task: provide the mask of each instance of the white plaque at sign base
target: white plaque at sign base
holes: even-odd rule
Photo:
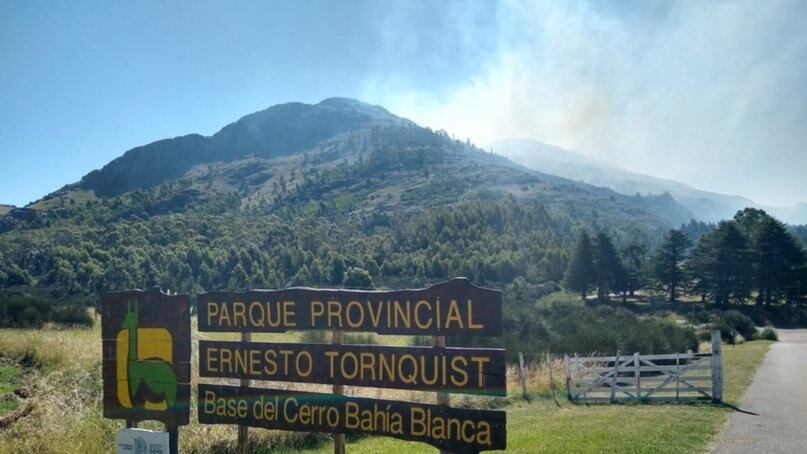
[[[136,428],[124,428],[117,431],[116,444],[116,452],[119,454],[169,454],[169,434],[165,432],[154,431]]]

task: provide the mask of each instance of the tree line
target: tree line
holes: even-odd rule
[[[760,305],[768,305],[799,298],[803,292],[802,285],[807,286],[807,256],[799,241],[783,223],[759,209],[747,208],[735,214],[734,219],[721,221],[716,225],[696,223],[669,231],[658,248],[651,255],[642,244],[632,243],[618,251],[610,237],[605,231],[593,235],[583,228],[577,236],[563,280],[564,288],[579,293],[584,301],[590,292],[595,292],[599,300],[607,299],[610,294],[620,294],[624,301],[639,290],[664,291],[671,302],[675,302],[683,295],[693,295],[720,305],[745,303],[752,298]]]

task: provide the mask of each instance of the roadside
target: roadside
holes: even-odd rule
[[[704,451],[722,425],[731,408],[709,404],[654,404],[582,405],[567,403],[564,390],[557,393],[557,401],[547,397],[536,398],[530,403],[519,403],[508,406],[508,452],[532,453],[537,452],[580,452],[591,453],[612,452],[616,453],[635,452],[683,452],[700,453]],[[761,362],[772,342],[763,340],[757,340],[734,346],[724,345],[724,397],[727,403],[735,404],[753,378],[755,370]],[[389,454],[437,451],[425,445],[382,437],[366,437],[349,444],[347,451],[353,453],[371,453],[382,452]],[[333,451],[329,443],[317,449],[302,452],[324,454]]]
[[[772,346],[755,375],[753,383],[748,387],[739,404],[740,411],[732,412],[726,426],[712,447],[714,453],[738,453],[767,452],[786,453],[804,452],[807,445],[807,329],[779,330],[780,341]]]
[[[92,329],[45,330],[0,329],[0,355],[17,361],[27,356],[36,366],[31,388],[34,407],[32,413],[5,430],[0,430],[0,452],[102,452],[110,450],[115,431],[122,426],[121,422],[103,419],[101,415],[100,332],[96,326]],[[703,452],[722,425],[730,409],[709,404],[679,405],[573,405],[566,402],[564,390],[557,391],[557,404],[550,396],[538,394],[543,385],[535,391],[532,403],[514,403],[508,406],[508,452],[651,452],[656,451]],[[724,345],[724,396],[728,402],[736,404],[772,342],[759,340],[733,346]],[[264,452],[300,452],[308,446],[316,452],[332,452],[332,446],[324,434],[293,433],[253,429],[250,435]],[[190,425],[182,428],[182,450],[193,451],[232,450],[236,439],[235,426],[201,426],[192,412]],[[424,444],[407,442],[390,438],[368,437],[351,442],[347,450],[352,453],[367,452],[404,453],[437,451]]]

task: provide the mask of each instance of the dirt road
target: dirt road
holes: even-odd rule
[[[736,411],[731,414],[727,425],[712,447],[715,453],[807,453],[807,329],[799,330],[779,330],[780,341],[772,345],[756,374],[753,382],[746,391],[739,406],[741,410],[755,414],[750,414]]]

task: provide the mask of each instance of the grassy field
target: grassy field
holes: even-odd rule
[[[57,330],[53,329],[31,330],[0,329],[0,365],[23,364],[24,375],[12,379],[15,387],[20,381],[33,392],[31,414],[0,432],[0,452],[100,452],[112,450],[115,431],[123,425],[121,421],[105,420],[101,415],[101,331],[97,326],[91,329]],[[508,450],[516,452],[590,452],[703,451],[731,409],[707,404],[685,405],[571,405],[559,393],[555,401],[545,392],[548,388],[548,366],[543,364],[530,369],[529,384],[536,397],[530,405],[515,399],[506,408],[508,415]],[[730,403],[735,403],[752,378],[753,372],[770,345],[768,341],[755,341],[736,346],[725,346],[725,398]],[[262,451],[283,452],[332,452],[329,435],[282,432],[254,429],[250,432],[255,447]],[[181,428],[181,449],[185,452],[225,452],[234,449],[236,433],[234,426],[203,426],[192,422],[197,418],[192,410],[191,425]],[[350,441],[348,452],[436,452],[427,445],[377,437],[365,437]],[[433,394],[372,389],[358,391],[368,396],[407,400],[434,400]],[[297,341],[300,335],[262,336],[260,340]],[[518,392],[514,374],[508,373],[510,390]],[[551,365],[557,381],[561,375],[560,361]],[[0,387],[6,376],[16,377],[12,368],[0,374]],[[404,344],[404,339],[382,339],[384,343]],[[194,332],[194,341],[198,341],[199,334]],[[156,423],[147,427],[159,428]]]
[[[0,363],[0,417],[18,408],[18,404],[17,399],[11,396],[7,395],[13,392],[21,383],[21,379],[22,371],[20,367],[13,364],[4,364]]]
[[[723,424],[730,408],[707,404],[652,405],[584,405],[570,404],[561,395],[556,401],[550,398],[536,399],[531,404],[521,403],[508,406],[508,452],[703,452],[717,431]],[[759,340],[735,346],[724,346],[725,402],[735,405],[753,378],[753,374],[772,342]],[[387,454],[436,451],[425,445],[378,437],[362,439],[349,445],[347,450],[352,453],[372,453],[383,452]],[[309,452],[332,452],[330,445]]]

